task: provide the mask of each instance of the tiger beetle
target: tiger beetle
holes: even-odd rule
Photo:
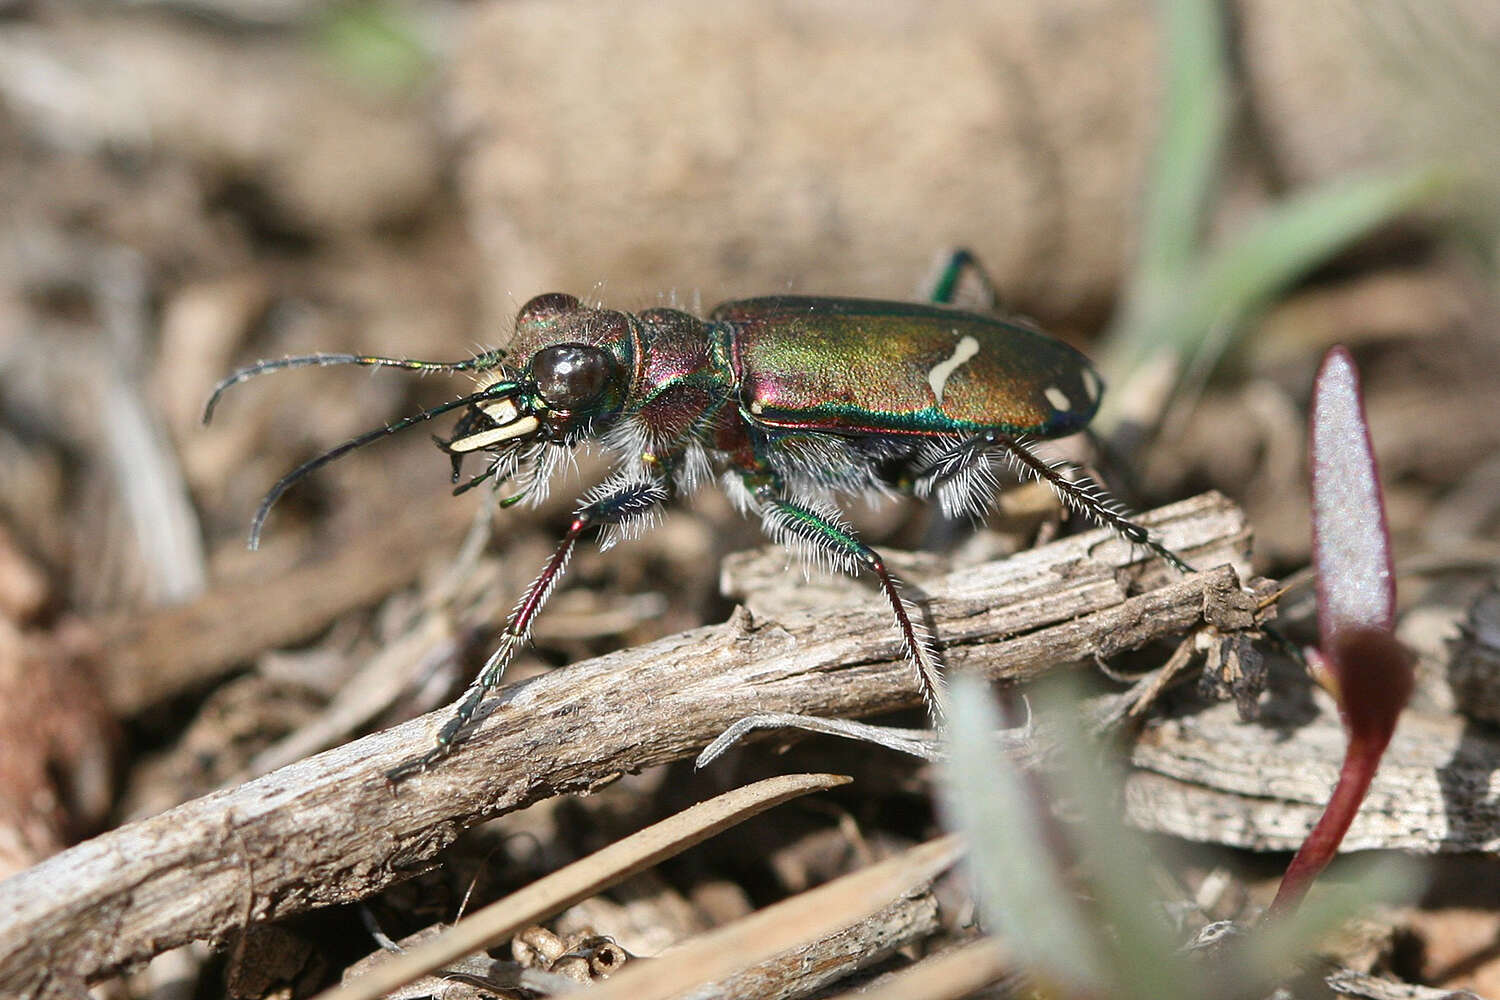
[[[613,473],[583,497],[553,555],[513,610],[495,649],[426,754],[397,769],[394,779],[431,766],[450,753],[530,631],[582,535],[598,528],[603,549],[644,530],[663,504],[717,476],[737,509],[760,516],[767,535],[831,569],[872,572],[889,603],[930,712],[941,718],[941,680],[931,639],[913,617],[880,555],[858,538],[833,501],[839,495],[935,497],[947,516],[980,515],[995,496],[999,466],[1046,483],[1065,504],[1187,573],[1191,568],[1131,519],[1095,481],[1073,465],[1039,457],[1029,441],[1064,437],[1083,430],[1098,410],[1103,381],[1082,353],[1029,325],[948,306],[963,273],[978,266],[961,250],[942,272],[933,304],[783,295],[725,302],[703,319],[670,307],[631,313],[588,307],[567,293],[542,294],[520,307],[510,347],[454,362],[342,354],[317,354],[257,362],[220,381],[205,407],[205,423],[225,389],[264,372],[310,366],[349,365],[477,375],[477,390],[351,439],[294,469],[271,488],[254,516],[248,545],[255,549],[271,505],[300,478],[358,448],[452,410],[462,410],[450,437],[436,442],[451,458],[455,495],[486,481],[513,488],[500,504],[540,503],[570,449],[593,441],[618,458]],[[486,464],[479,474],[463,482],[463,459],[478,452]]]

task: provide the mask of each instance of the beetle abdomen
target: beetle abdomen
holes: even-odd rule
[[[752,421],[769,427],[863,434],[964,434],[987,431],[1055,438],[1083,429],[1096,412],[1103,384],[1085,356],[1046,334],[1016,323],[948,308],[857,299],[780,296],[722,303],[710,319],[733,326],[734,364],[742,409]]]

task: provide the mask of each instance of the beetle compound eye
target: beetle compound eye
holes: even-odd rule
[[[597,401],[607,388],[616,369],[615,362],[609,353],[599,348],[581,344],[564,344],[543,349],[534,356],[531,365],[531,372],[537,391],[548,405],[556,409],[572,411],[584,408]]]

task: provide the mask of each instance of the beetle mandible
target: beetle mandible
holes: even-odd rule
[[[449,439],[437,442],[451,457],[456,494],[485,481],[514,488],[500,503],[541,502],[567,450],[594,440],[618,458],[613,473],[583,497],[554,553],[514,609],[491,656],[438,733],[433,749],[392,775],[428,768],[449,753],[524,641],[583,534],[598,528],[602,547],[643,531],[661,505],[717,476],[740,512],[758,514],[768,535],[835,569],[872,572],[893,612],[906,657],[913,665],[930,711],[940,716],[940,676],[930,639],[916,622],[879,554],[859,539],[835,506],[836,496],[866,494],[935,497],[948,515],[982,513],[997,489],[996,464],[1047,483],[1065,504],[1186,572],[1190,567],[1137,524],[1094,480],[1068,464],[1039,457],[1027,441],[1062,437],[1083,430],[1098,409],[1103,382],[1082,353],[1027,324],[941,305],[784,295],[725,302],[703,318],[669,307],[630,313],[586,306],[571,294],[538,295],[520,308],[511,345],[457,363],[343,354],[315,354],[261,362],[236,371],[218,384],[204,409],[207,423],[221,394],[231,386],[267,371],[309,366],[350,365],[478,375],[477,390],[347,441],[291,471],[271,488],[253,518],[249,544],[254,549],[270,507],[294,482],[352,450],[450,411],[463,410]],[[477,476],[462,482],[463,461],[476,452],[488,463]]]

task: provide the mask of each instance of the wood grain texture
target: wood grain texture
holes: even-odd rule
[[[1191,839],[1260,850],[1295,851],[1322,812],[1342,761],[1345,739],[1330,699],[1318,691],[1312,704],[1290,705],[1286,699],[1270,699],[1256,724],[1241,723],[1232,704],[1217,705],[1189,715],[1155,720],[1147,725],[1132,753],[1135,770],[1126,783],[1126,819],[1141,828]],[[1500,852],[1500,735],[1457,716],[1434,716],[1408,711],[1402,718],[1366,799],[1340,850],[1395,849],[1427,853]]]
[[[917,703],[917,687],[885,608],[871,600],[757,620],[742,609],[724,624],[688,631],[540,676],[499,691],[470,741],[435,770],[392,788],[382,773],[427,748],[447,710],[380,732],[92,839],[0,884],[0,992],[36,994],[90,982],[193,939],[223,942],[247,923],[279,919],[308,909],[360,899],[415,872],[473,823],[560,793],[589,791],[630,772],[691,755],[738,718],[763,711],[858,717]],[[941,640],[949,668],[980,671],[993,678],[1022,678],[1182,632],[1238,590],[1238,577],[1227,563],[1244,559],[1249,535],[1240,511],[1220,495],[1206,494],[1143,517],[1168,545],[1211,570],[1132,595],[1142,569],[1127,543],[1094,531],[933,581],[913,595]]]
[[[900,948],[919,943],[941,930],[938,901],[930,891],[922,890],[895,900],[870,916],[836,932],[825,935],[706,987],[701,994],[727,1000],[788,1000],[816,994],[857,971],[873,967],[896,953]]]

